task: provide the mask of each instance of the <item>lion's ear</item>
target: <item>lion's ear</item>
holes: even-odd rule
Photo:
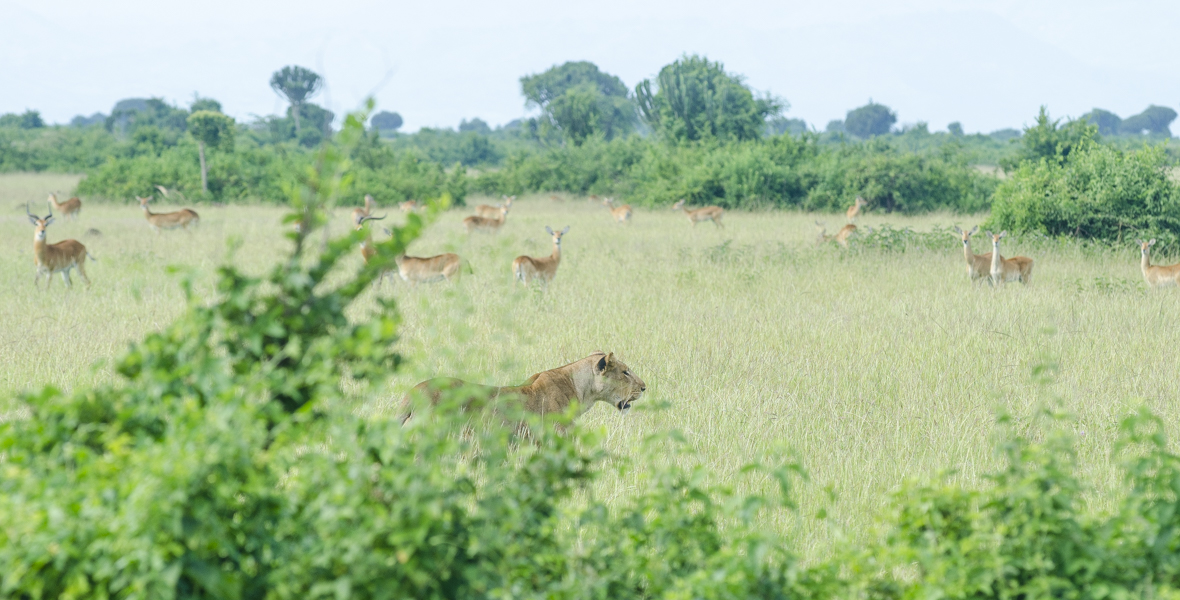
[[[595,366],[595,372],[599,374],[603,373],[606,369],[608,364],[608,360],[613,354],[604,356],[598,360]]]

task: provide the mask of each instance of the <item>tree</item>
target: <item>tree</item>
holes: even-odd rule
[[[201,173],[202,187],[203,192],[208,193],[207,172],[207,166],[205,152],[206,147],[232,148],[234,132],[234,121],[229,117],[218,112],[208,110],[194,111],[188,118],[189,133],[197,140],[198,144]]]
[[[380,131],[395,131],[403,125],[403,120],[400,114],[396,112],[383,111],[374,115],[371,119],[371,123],[372,127]]]
[[[294,117],[297,138],[301,132],[300,123],[300,107],[309,99],[319,92],[323,84],[323,79],[317,74],[309,69],[294,65],[284,67],[272,75],[270,85],[275,92],[289,101],[293,110],[289,111]]]
[[[470,132],[485,135],[491,134],[491,128],[486,122],[478,118],[474,118],[469,121],[465,119],[461,120],[458,128],[459,132]]]
[[[600,134],[609,140],[634,130],[636,118],[634,106],[630,99],[626,85],[617,77],[601,71],[592,62],[578,61],[552,67],[543,73],[521,77],[522,93],[530,105],[539,107],[543,113],[540,123],[542,130],[555,130],[578,146],[592,134]]]
[[[1111,136],[1118,135],[1122,128],[1122,119],[1117,115],[1112,112],[1096,108],[1082,118],[1097,126],[1099,134]]]
[[[1098,127],[1085,118],[1069,121],[1064,126],[1060,125],[1061,119],[1054,120],[1049,116],[1046,106],[1041,106],[1034,126],[1026,127],[1021,138],[1022,148],[1018,155],[1000,160],[1001,166],[1005,171],[1012,172],[1016,166],[1025,161],[1037,161],[1043,158],[1063,162],[1077,149],[1083,145],[1094,140],[1098,134]]]
[[[956,121],[949,124],[948,127],[948,131],[952,136],[960,137],[964,135],[964,131],[960,122]]]
[[[190,112],[205,111],[222,112],[222,107],[219,101],[209,98],[204,98],[196,97],[190,107]]]
[[[756,139],[761,136],[767,120],[777,115],[786,107],[783,101],[767,96],[756,99],[740,75],[726,73],[721,62],[709,62],[706,56],[686,56],[662,68],[655,81],[645,80],[636,85],[635,93],[638,106],[645,121],[668,140],[693,141],[705,139],[736,140]]]
[[[839,133],[846,133],[845,125],[843,120],[830,120],[825,127],[825,132],[834,134]]]
[[[770,136],[777,135],[788,134],[797,136],[801,135],[807,131],[807,125],[805,121],[801,119],[793,119],[779,116],[766,121],[765,134]]]
[[[887,106],[870,101],[867,105],[851,110],[847,114],[844,121],[845,129],[849,134],[862,138],[868,138],[888,133],[897,120],[896,113],[892,112]]]
[[[1177,112],[1167,107],[1152,105],[1139,114],[1129,117],[1121,122],[1121,130],[1125,133],[1135,135],[1147,134],[1171,137],[1170,124],[1177,116]]]

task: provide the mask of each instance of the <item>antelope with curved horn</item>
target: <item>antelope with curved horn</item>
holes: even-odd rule
[[[364,197],[364,208],[354,208],[351,215],[354,225],[358,225],[364,221],[362,220],[370,215],[375,207],[375,203],[373,197],[367,194]]]
[[[619,223],[626,223],[630,222],[632,215],[632,209],[629,204],[625,204],[617,206],[614,205],[614,200],[612,197],[608,197],[603,200],[603,203],[609,210],[613,219]]]
[[[861,197],[859,195],[855,200],[854,204],[846,212],[846,216],[849,223],[853,223],[859,215],[862,208],[868,205],[868,202]]]
[[[694,226],[699,222],[704,221],[711,221],[718,227],[725,228],[721,221],[725,210],[717,206],[708,206],[696,209],[689,209],[684,206],[686,200],[682,199],[673,205],[672,210],[683,210],[690,221]]]
[[[1136,240],[1141,249],[1141,268],[1145,280],[1150,287],[1161,288],[1180,284],[1180,263],[1168,266],[1150,265],[1150,249],[1157,241],[1153,238],[1148,241]]]
[[[463,223],[468,233],[478,232],[495,233],[502,227],[506,220],[506,217],[509,211],[509,206],[505,205],[501,205],[498,210],[499,214],[498,218],[488,218],[477,216],[470,216],[464,219]]]
[[[148,204],[154,197],[140,197],[136,196],[149,224],[158,234],[165,229],[187,228],[191,225],[195,226],[199,224],[199,215],[194,211],[188,208],[168,213],[152,213]]]
[[[957,226],[953,228],[955,233],[961,240],[966,261],[968,274],[971,282],[980,284],[991,276],[992,253],[977,255],[973,253],[970,247],[970,237],[979,231],[978,225],[966,232]]]
[[[503,201],[500,205],[493,206],[485,204],[478,205],[475,209],[475,216],[481,217],[487,219],[497,219],[501,214],[501,207],[506,207],[510,209],[516,197],[516,196],[505,196],[501,196]]]
[[[513,262],[512,268],[515,280],[526,285],[538,279],[547,288],[548,283],[554,278],[561,259],[561,238],[570,230],[569,225],[559,232],[555,232],[547,225],[544,230],[551,236],[554,248],[551,255],[547,257],[518,256]]]
[[[67,220],[72,219],[76,219],[80,216],[80,212],[82,204],[78,197],[73,197],[63,203],[58,203],[56,193],[50,193],[47,201],[53,209],[58,209],[63,218]]]
[[[1033,265],[1033,260],[1027,257],[1019,256],[1006,259],[1002,257],[1000,250],[1000,240],[1007,235],[1005,230],[998,234],[992,234],[989,230],[987,234],[993,238],[993,249],[990,270],[990,276],[993,285],[1001,285],[1009,281],[1019,281],[1026,285],[1030,283]]]
[[[365,264],[369,263],[373,256],[377,255],[377,250],[373,246],[371,231],[366,231],[366,234],[360,245],[360,251]],[[365,222],[373,220],[383,220],[386,215],[379,217],[364,215],[357,220],[355,224],[355,230],[363,230]],[[388,271],[382,271],[378,278],[378,286],[382,283]]]
[[[88,252],[84,245],[72,238],[53,244],[46,244],[46,229],[54,220],[52,209],[44,219],[31,213],[26,202],[26,212],[30,221],[35,226],[34,245],[35,279],[34,284],[36,288],[42,275],[48,276],[46,291],[51,286],[53,274],[60,273],[67,287],[72,287],[69,270],[76,268],[88,288],[91,284],[84,270],[85,258],[94,259]]]

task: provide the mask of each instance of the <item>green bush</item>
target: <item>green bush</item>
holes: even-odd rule
[[[998,230],[1032,231],[1054,236],[1062,235],[1110,241],[1151,235],[1174,241],[1180,233],[1180,194],[1168,175],[1169,163],[1165,150],[1160,146],[1125,152],[1113,147],[1092,142],[1074,150],[1065,161],[1050,159],[1023,163],[996,191],[991,215],[985,226]]]

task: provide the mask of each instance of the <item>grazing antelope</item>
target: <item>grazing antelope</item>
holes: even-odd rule
[[[364,219],[372,214],[372,211],[375,207],[375,203],[373,197],[367,194],[364,197],[364,208],[354,208],[351,214],[354,225],[358,225],[363,222]]]
[[[977,255],[973,253],[970,247],[970,237],[979,231],[978,225],[968,231],[964,231],[956,225],[954,231],[961,240],[966,261],[970,281],[977,284],[981,284],[986,279],[990,278],[991,272],[992,253]]]
[[[409,213],[414,211],[419,208],[419,201],[412,199],[399,203],[399,209],[404,213]]]
[[[36,289],[43,274],[48,277],[46,291],[51,286],[53,274],[60,272],[67,287],[73,287],[69,274],[71,269],[77,268],[80,275],[89,288],[90,282],[84,270],[85,260],[88,257],[94,260],[83,244],[71,238],[54,244],[46,244],[46,229],[54,220],[52,209],[45,218],[38,217],[30,212],[26,202],[26,212],[31,223],[35,226],[34,245],[35,278],[34,283]]]
[[[510,209],[516,197],[517,196],[502,196],[503,203],[493,206],[484,204],[478,205],[475,209],[476,216],[488,219],[495,219],[499,217],[501,213],[501,207],[506,207]]]
[[[199,215],[191,209],[187,209],[166,213],[152,213],[147,205],[154,197],[140,197],[136,196],[149,224],[158,234],[164,229],[183,228],[187,230],[190,224],[194,226],[199,225]]]
[[[846,213],[846,216],[849,223],[853,223],[859,215],[862,207],[869,205],[862,197],[858,196],[855,201],[854,205],[849,208]]]
[[[1141,267],[1144,278],[1150,287],[1161,288],[1180,284],[1180,263],[1168,266],[1150,265],[1150,247],[1157,242],[1154,238],[1146,242],[1142,240],[1136,240],[1141,249]]]
[[[76,219],[80,216],[81,204],[81,200],[77,197],[73,197],[63,203],[58,203],[56,194],[51,192],[47,200],[53,209],[58,209],[63,218],[67,220],[72,219]]]
[[[628,204],[616,206],[615,207],[613,198],[608,197],[603,200],[603,204],[608,208],[614,220],[619,223],[629,223],[632,215],[632,207]]]
[[[535,280],[539,280],[547,288],[548,283],[553,279],[561,260],[561,239],[569,230],[569,225],[559,232],[555,232],[547,225],[544,230],[551,236],[554,248],[551,256],[538,258],[526,256],[518,256],[513,262],[512,267],[515,281],[527,285]]]
[[[717,226],[723,228],[722,219],[725,210],[716,206],[708,206],[697,209],[689,209],[684,207],[685,200],[681,199],[673,205],[672,210],[683,210],[690,221],[694,226],[699,222],[704,221],[711,221]]]
[[[468,233],[479,232],[495,233],[501,228],[505,221],[509,210],[509,206],[501,205],[498,210],[499,214],[499,218],[488,218],[477,216],[470,216],[464,219],[463,223]]]
[[[1009,281],[1019,281],[1027,285],[1031,280],[1033,260],[1029,258],[1021,256],[1004,259],[1000,251],[1000,240],[1006,236],[1006,230],[997,235],[988,231],[987,235],[991,236],[993,241],[993,249],[990,270],[990,276],[993,285],[1001,285]]]
[[[857,230],[856,226],[852,224],[846,224],[836,234],[832,235],[826,234],[826,226],[822,223],[816,220],[817,232],[817,246],[829,241],[834,240],[843,247],[847,248],[849,245],[848,240]]]

